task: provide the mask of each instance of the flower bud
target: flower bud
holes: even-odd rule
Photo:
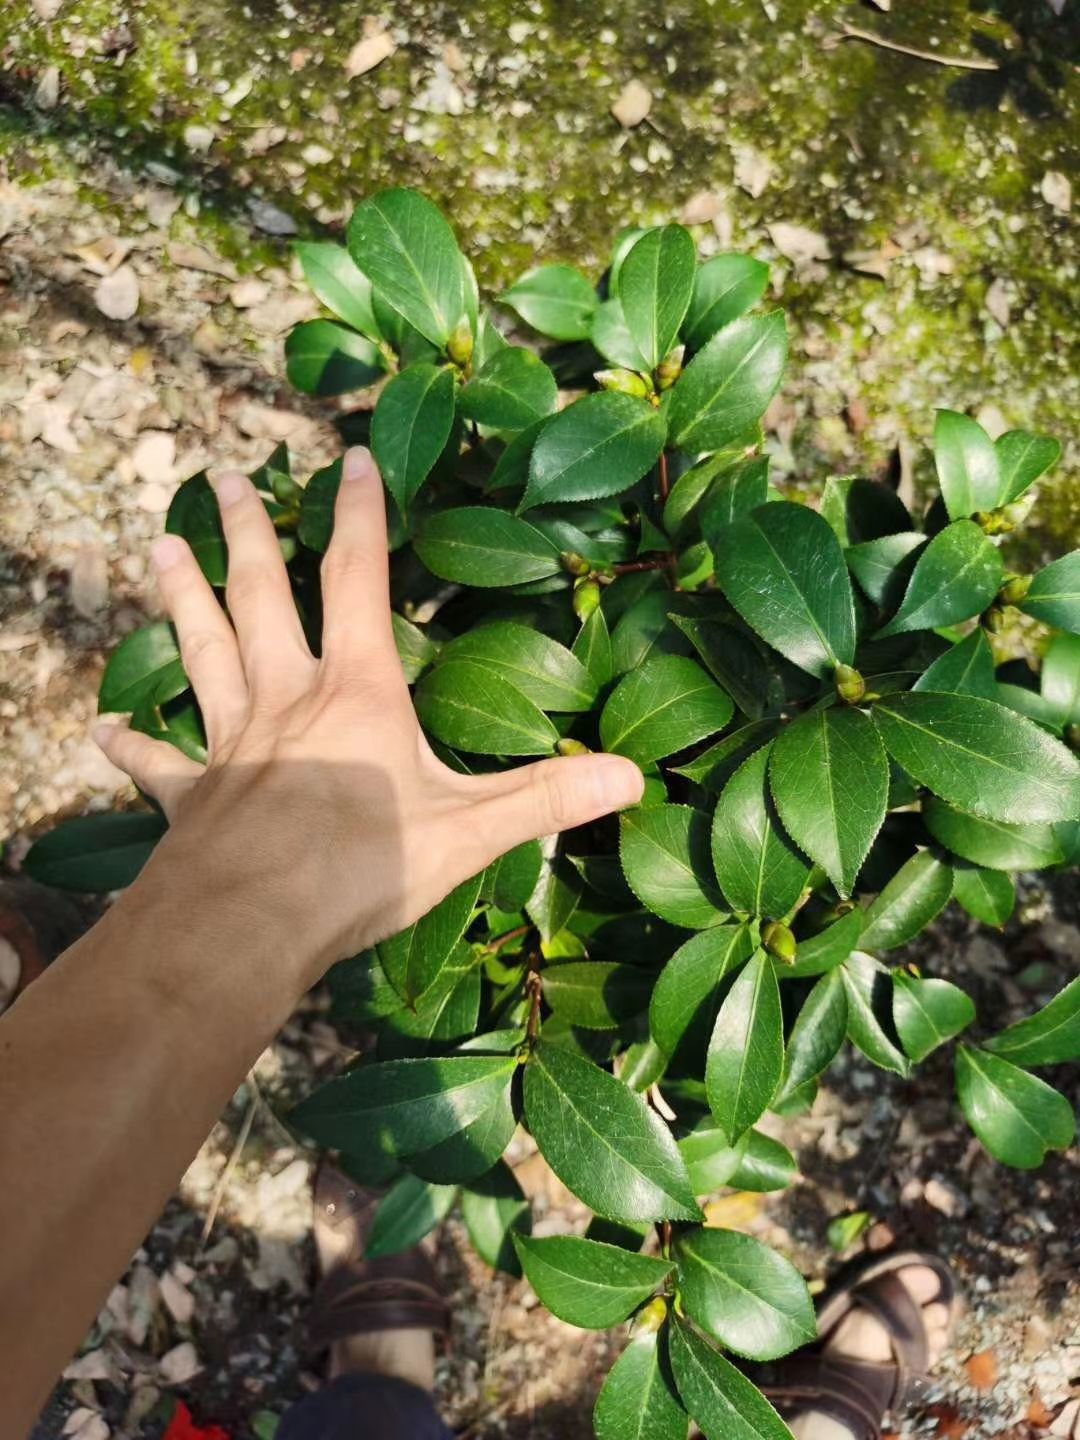
[[[562,756],[575,756],[593,753],[584,743],[576,739],[566,737],[559,740],[556,745],[557,752]]]
[[[278,541],[281,554],[283,561],[287,564],[295,557],[298,547],[296,537],[290,534],[278,536]]]
[[[635,1327],[639,1333],[654,1333],[660,1329],[667,1317],[668,1309],[666,1301],[658,1295],[639,1311],[635,1319]]]
[[[834,671],[834,677],[837,693],[844,702],[850,704],[855,704],[863,700],[866,694],[866,686],[864,678],[858,670],[846,664],[839,664]]]
[[[649,394],[649,386],[641,375],[629,369],[617,368],[595,372],[595,379],[605,389],[642,398]]]
[[[563,568],[572,575],[582,577],[587,576],[591,570],[589,562],[576,552],[562,552],[560,556],[560,562]]]
[[[573,599],[573,607],[578,618],[584,621],[596,610],[600,603],[601,594],[599,585],[595,580],[588,578],[581,578],[575,585]]]
[[[1014,529],[1022,525],[1029,515],[1036,501],[1038,492],[1031,488],[1024,495],[1002,507],[1002,514],[1007,518]]]
[[[1032,582],[1032,577],[1015,574],[1008,574],[998,594],[998,601],[1003,605],[1017,605],[1025,598]]]
[[[681,345],[674,348],[661,362],[656,371],[657,386],[659,390],[665,390],[673,386],[682,374],[685,346]]]
[[[292,477],[281,472],[274,472],[271,477],[271,490],[275,500],[280,504],[293,510],[299,506],[303,493],[303,489]]]
[[[768,953],[785,965],[795,964],[797,946],[795,936],[788,926],[779,921],[771,921],[762,929],[762,942]]]
[[[474,347],[474,339],[471,327],[467,319],[463,319],[454,330],[448,342],[447,351],[454,363],[460,366],[466,366],[472,358]]]
[[[1000,606],[996,604],[988,609],[983,618],[984,627],[993,634],[998,634],[1004,629],[1006,621],[1004,613]]]

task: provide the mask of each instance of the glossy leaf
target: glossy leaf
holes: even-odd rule
[[[1041,693],[1061,728],[1080,724],[1080,637],[1062,634],[1053,638],[1044,655],[1041,672]]]
[[[1076,1123],[1074,1112],[1065,1097],[1038,1078],[994,1054],[961,1045],[957,1051],[956,1068],[957,1093],[966,1119],[987,1150],[1002,1163],[1021,1169],[1033,1169],[1042,1164],[1049,1150],[1066,1149],[1075,1139]]]
[[[759,317],[742,316],[717,332],[699,351],[673,387],[670,414],[671,433],[677,446],[690,453],[718,449],[743,433],[763,415],[780,382],[787,354],[786,324],[782,311]]]
[[[994,699],[997,688],[993,655],[986,633],[982,627],[977,627],[966,638],[950,647],[931,664],[916,681],[912,690],[974,695],[986,699]]]
[[[669,1056],[674,1053],[684,1033],[709,998],[713,996],[724,977],[748,959],[753,949],[748,927],[724,925],[707,929],[684,942],[669,959],[654,986],[649,1008],[650,1033],[662,1051]]]
[[[350,220],[347,237],[350,256],[389,305],[426,339],[439,348],[445,345],[465,312],[464,266],[453,232],[438,208],[415,190],[389,188],[358,205]]]
[[[954,866],[954,897],[967,913],[983,923],[999,928],[1003,927],[1012,914],[1016,899],[1015,885],[1010,875],[968,863]]]
[[[973,521],[959,520],[938,532],[920,553],[898,612],[878,633],[878,638],[913,631],[953,625],[978,615],[992,603],[1002,582],[1004,568],[999,551]]]
[[[709,817],[689,806],[661,804],[632,809],[620,815],[620,859],[628,884],[636,896],[649,910],[674,924],[701,930],[724,920],[723,898],[710,877]]]
[[[588,672],[598,689],[608,684],[614,673],[610,635],[603,611],[598,606],[584,622],[571,648],[574,655]]]
[[[621,493],[635,484],[656,463],[665,443],[665,425],[660,413],[641,399],[612,391],[590,395],[565,409],[543,427],[532,450],[526,492],[520,508],[525,509],[544,503],[589,500]]]
[[[717,579],[729,601],[746,621],[766,642],[799,667],[817,676],[830,675],[837,664],[850,664],[854,657],[855,639],[854,607],[849,577],[840,546],[828,524],[813,511],[793,503],[767,504],[733,525],[716,557]]]
[[[380,1059],[393,1059],[428,1054],[433,1047],[466,1040],[474,1033],[478,1020],[481,996],[481,979],[478,956],[473,947],[460,941],[443,961],[425,953],[422,957],[436,973],[417,1000],[384,1018],[380,1026],[378,1053]],[[385,954],[393,954],[391,947]]]
[[[474,1180],[487,1173],[503,1154],[514,1135],[517,1124],[510,1085],[497,1094],[493,1102],[474,1119],[446,1139],[430,1147],[410,1154],[408,1162],[411,1171],[423,1178],[441,1183],[462,1183]],[[479,1049],[487,1037],[476,1037],[480,1044],[470,1042]],[[459,1049],[467,1049],[469,1041]]]
[[[731,909],[762,917],[781,919],[796,904],[806,883],[810,867],[782,831],[768,787],[769,746],[765,746],[744,762],[725,786],[715,810],[712,829],[712,860],[725,900]]]
[[[393,1185],[379,1201],[371,1226],[364,1243],[364,1254],[368,1260],[400,1253],[415,1246],[443,1220],[451,1208],[458,1193],[456,1186],[433,1184],[407,1173]]]
[[[557,405],[557,387],[553,374],[539,357],[527,349],[507,346],[494,354],[463,387],[458,398],[458,412],[465,417],[497,430],[522,430],[551,414]]]
[[[412,1005],[428,990],[451,955],[468,926],[479,896],[481,877],[475,876],[461,884],[416,922],[377,947],[378,958],[387,979],[406,1003]]]
[[[740,727],[708,748],[686,764],[674,768],[674,773],[684,776],[715,794],[720,793],[726,783],[744,761],[775,737],[781,727],[780,719],[760,719]]]
[[[395,645],[407,683],[413,684],[438,655],[439,647],[420,627],[407,620],[404,616],[394,612],[391,617]]]
[[[1031,1016],[1018,1022],[985,1043],[985,1048],[1019,1066],[1039,1066],[1080,1060],[1080,977],[1072,981],[1048,1004]]]
[[[762,1362],[774,1359],[816,1339],[817,1330],[814,1308],[805,1281],[789,1260],[753,1237],[732,1230],[696,1228],[681,1236],[676,1246],[679,1291],[685,1312],[698,1326],[737,1354]]]
[[[23,861],[23,872],[41,884],[83,893],[102,893],[123,888],[133,882],[167,828],[167,822],[156,812],[135,811],[129,812],[93,814],[65,821],[35,842]]]
[[[499,509],[476,506],[468,506],[439,512],[428,517],[414,542],[416,551],[423,564],[439,578],[476,587],[508,586],[557,574],[561,568],[558,551],[546,537],[528,522]]]
[[[1004,501],[1004,490],[997,452],[993,443],[981,426],[963,414],[945,409],[937,410],[934,435],[934,456],[942,495],[950,520],[954,521],[981,511],[990,512]]]
[[[302,497],[298,537],[304,546],[323,554],[328,547],[332,536],[336,499],[341,481],[343,460],[339,459],[313,473],[304,488]]]
[[[532,895],[525,904],[529,917],[539,930],[544,941],[549,942],[568,925],[581,899],[583,883],[577,871],[561,852],[557,851],[552,855],[545,855],[539,879]]]
[[[670,1327],[670,1349],[673,1372],[681,1400],[707,1440],[791,1440],[791,1432],[754,1383],[684,1321],[676,1318]]]
[[[950,900],[953,884],[953,870],[928,850],[922,850],[907,861],[866,910],[859,945],[866,950],[888,950],[906,943],[924,930]]]
[[[798,846],[827,873],[842,896],[848,896],[884,818],[888,799],[889,771],[885,751],[869,719],[859,710],[838,707],[807,712],[781,733],[773,745],[769,770],[771,790],[784,827]]]
[[[525,1118],[541,1153],[564,1184],[597,1214],[616,1220],[696,1219],[699,1215],[683,1161],[668,1128],[640,1097],[606,1072],[569,1050],[540,1040],[524,1073]]]
[[[997,872],[1043,868],[1060,863],[1065,859],[1065,852],[1052,824],[1011,824],[985,819],[965,813],[930,796],[922,805],[923,818],[932,836],[950,851],[975,864]]]
[[[858,906],[854,907],[817,933],[798,941],[795,964],[785,969],[787,977],[802,977],[826,974],[845,961],[859,942],[864,913]]]
[[[1066,820],[1080,815],[1080,762],[1060,743],[1028,719],[980,697],[908,692],[887,697],[875,703],[872,716],[890,754],[912,778],[952,805],[989,819],[1012,823]]]
[[[600,720],[601,743],[605,750],[626,756],[640,764],[648,764],[722,730],[733,716],[732,700],[692,661],[679,655],[657,656],[621,680],[605,704]]]
[[[751,1137],[757,1132],[747,1131],[734,1143],[710,1115],[698,1122],[691,1132],[679,1140],[679,1148],[685,1160],[695,1194],[704,1196],[730,1184],[748,1148]]]
[[[593,960],[559,962],[547,965],[543,972],[543,989],[545,998],[553,1011],[573,1025],[588,1029],[614,1029],[630,1018],[644,1011],[648,1005],[653,979],[651,972],[638,965]]]
[[[629,331],[650,369],[654,369],[674,346],[691,300],[695,285],[696,249],[689,232],[682,225],[671,224],[645,231],[628,252],[621,267],[618,292]]]
[[[292,329],[285,341],[286,374],[290,384],[303,393],[323,397],[335,396],[371,386],[386,372],[383,357],[376,345],[366,337],[347,327],[328,320],[317,319],[299,324]]]
[[[755,1193],[765,1193],[786,1189],[797,1177],[798,1167],[793,1156],[783,1144],[758,1131],[752,1130],[743,1137],[746,1145],[741,1145],[738,1162],[728,1182],[733,1189]]]
[[[1057,463],[1061,455],[1061,445],[1056,439],[1021,430],[1014,430],[1001,435],[995,442],[1001,480],[1001,504],[1007,504],[1017,499],[1037,480]]]
[[[594,347],[611,365],[641,374],[649,369],[648,362],[634,341],[627,323],[621,300],[617,296],[599,303],[592,317],[590,337]]]
[[[675,1262],[634,1253],[618,1246],[577,1237],[560,1235],[542,1238],[515,1237],[515,1243],[526,1278],[545,1307],[559,1319],[583,1329],[607,1329],[627,1319],[664,1282],[674,1267]]]
[[[896,492],[888,483],[855,476],[831,476],[826,480],[819,511],[833,530],[845,551],[859,548],[879,539],[913,531],[912,517]]]
[[[716,477],[701,505],[701,522],[702,534],[715,553],[728,543],[729,526],[768,502],[768,457],[762,456],[727,465]]]
[[[792,1097],[798,1090],[824,1073],[839,1052],[846,1037],[848,1014],[847,992],[843,975],[834,969],[817,982],[804,1003],[787,1042],[782,1081],[775,1098],[778,1105]]]
[[[477,1178],[463,1189],[461,1197],[461,1214],[473,1246],[482,1259],[493,1268],[515,1277],[520,1276],[521,1270],[516,1249],[516,1239],[531,1232],[532,1218],[530,1205],[512,1169],[501,1162],[485,1175]]]
[[[700,350],[715,333],[742,315],[763,297],[768,281],[768,265],[745,255],[724,254],[712,257],[699,266],[695,276],[692,297],[683,329],[686,342],[694,350]]]
[[[733,1141],[756,1122],[768,1107],[782,1075],[784,1056],[783,1033],[779,988],[771,959],[759,949],[737,977],[720,1008],[709,1045],[706,1068],[706,1090],[710,1109],[721,1127]]]
[[[501,302],[511,307],[519,316],[540,333],[560,341],[579,341],[589,338],[592,315],[598,303],[596,292],[588,280],[578,270],[566,265],[546,265],[530,271],[500,295]]]
[[[892,993],[891,972],[870,956],[856,950],[844,963],[840,971],[847,991],[848,1005],[848,1036],[856,1047],[877,1066],[904,1076],[910,1074],[910,1061],[895,1043],[892,1032]]]
[[[926,537],[916,532],[904,531],[883,536],[851,546],[845,551],[846,562],[864,593],[877,605],[884,608],[892,608],[900,602],[917,559],[916,553],[927,545]]]
[[[1045,623],[1074,634],[1080,634],[1080,548],[1049,564],[1034,576],[1026,596],[1020,606],[1025,613]]]
[[[216,587],[224,587],[227,577],[227,551],[217,498],[205,473],[201,472],[182,483],[172,498],[166,517],[165,530],[186,540],[207,580]]]
[[[378,339],[380,334],[372,306],[371,283],[367,276],[357,268],[344,246],[330,242],[296,242],[293,247],[302,267],[306,282],[321,303],[352,328],[373,339]]]
[[[149,703],[160,705],[182,694],[189,686],[172,626],[162,620],[135,630],[123,639],[109,658],[99,688],[98,713],[127,713]]]
[[[658,1333],[646,1331],[637,1336],[623,1352],[607,1376],[598,1396],[593,1415],[593,1423],[596,1440],[686,1440],[688,1416],[674,1393],[674,1382],[670,1379],[662,1357],[661,1340]]]
[[[371,424],[371,447],[385,483],[404,516],[438,460],[450,436],[455,413],[454,380],[450,369],[428,364],[415,364],[394,377],[380,394]]]
[[[903,971],[895,971],[893,977],[894,990],[893,1011],[896,1028],[905,1052],[914,1062],[919,1063],[937,1048],[969,1027],[976,1018],[975,1005],[962,990],[945,980],[918,978]]]
[[[530,900],[539,878],[543,862],[543,856],[539,842],[528,841],[508,852],[490,866],[484,881],[483,893],[489,894],[499,908],[505,911],[519,910]]]
[[[443,743],[472,753],[521,756],[552,754],[559,734],[537,705],[509,683],[504,673],[472,660],[449,660],[435,667],[422,678],[413,694],[417,714],[425,729]]]
[[[547,711],[574,712],[590,709],[596,699],[597,685],[587,670],[569,650],[541,631],[508,620],[481,625],[452,641],[443,648],[439,663],[455,663],[465,660],[481,664],[495,671],[536,705]]]

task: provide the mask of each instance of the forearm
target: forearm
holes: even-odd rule
[[[238,1083],[291,1010],[301,986],[276,950],[286,926],[271,910],[255,915],[251,887],[231,883],[228,875],[171,863],[167,844],[140,881],[22,997],[0,1024],[0,1346],[6,1379],[0,1390],[0,1437],[26,1433],[46,1394]]]

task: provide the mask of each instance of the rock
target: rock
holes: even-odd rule
[[[34,103],[41,110],[50,111],[56,108],[59,100],[60,82],[60,72],[58,66],[50,65],[42,72],[34,92]]]
[[[684,205],[681,214],[682,223],[689,225],[713,222],[718,217],[723,207],[723,197],[715,191],[702,190],[695,193]]]
[[[301,153],[301,157],[308,166],[318,166],[330,163],[334,158],[334,152],[321,144],[314,143],[305,146]]]
[[[65,0],[32,0],[33,8],[39,19],[45,22],[49,22],[57,16]]]
[[[111,1433],[108,1425],[103,1416],[85,1407],[80,1407],[69,1416],[62,1433],[71,1440],[107,1440]]]
[[[966,1200],[955,1188],[934,1176],[925,1182],[923,1194],[926,1201],[935,1209],[949,1217],[963,1214],[966,1208]]]
[[[229,300],[236,309],[246,309],[260,304],[266,300],[270,293],[270,287],[263,281],[249,277],[237,282],[229,291]]]
[[[100,281],[95,291],[94,297],[98,310],[109,319],[123,321],[131,319],[138,311],[140,300],[140,289],[138,277],[130,265],[124,264]]]
[[[154,483],[149,483],[142,486],[137,495],[137,503],[139,508],[149,514],[164,514],[168,510],[172,497],[172,490],[163,485]]]
[[[109,592],[109,578],[106,552],[103,544],[99,541],[80,546],[69,573],[68,592],[71,605],[82,618],[92,619],[107,607]]]
[[[984,297],[984,306],[993,319],[1004,329],[1008,327],[1010,316],[1010,303],[1009,288],[1006,283],[1001,277],[997,277],[989,286]]]
[[[174,469],[176,448],[174,436],[169,432],[147,431],[140,436],[132,453],[132,462],[136,476],[143,481],[168,485],[175,481]]]
[[[734,150],[734,168],[733,175],[736,184],[753,198],[758,198],[766,188],[772,175],[772,167],[768,157],[748,146],[737,146]]]
[[[133,247],[133,241],[113,236],[104,236],[88,245],[74,246],[71,252],[82,260],[87,269],[100,276],[108,276],[114,272],[130,253]]]
[[[279,207],[268,201],[257,197],[249,197],[245,205],[256,227],[271,235],[286,236],[295,235],[298,231],[297,223],[293,218]]]
[[[204,154],[208,152],[217,138],[215,131],[208,126],[197,124],[189,124],[183,131],[184,142],[188,149],[197,154]]]
[[[280,1238],[258,1234],[257,1238],[259,1254],[258,1262],[249,1272],[250,1283],[256,1290],[269,1291],[282,1284],[294,1293],[303,1294],[306,1288],[303,1272],[300,1266],[295,1247]]]
[[[183,242],[170,242],[166,248],[166,253],[170,261],[179,267],[217,275],[230,280],[236,280],[237,274],[235,267],[230,262],[199,245]]]
[[[1072,200],[1072,188],[1070,180],[1062,171],[1047,171],[1043,176],[1040,187],[1042,198],[1057,211],[1064,214],[1070,212]]]
[[[370,72],[395,53],[397,46],[389,31],[377,29],[372,31],[353,46],[345,59],[344,70],[347,77],[353,79]]]
[[[98,1349],[86,1353],[69,1363],[62,1373],[65,1380],[104,1380],[116,1384],[119,1378],[114,1366],[104,1350]]]
[[[168,226],[172,218],[181,205],[181,197],[174,192],[155,187],[148,190],[145,197],[145,212],[151,225],[157,228],[164,228]]]
[[[624,129],[634,128],[642,123],[650,113],[653,101],[652,93],[641,81],[634,79],[626,83],[611,108],[612,115]]]
[[[197,1353],[193,1344],[189,1342],[182,1342],[162,1356],[158,1364],[159,1374],[166,1383],[174,1385],[185,1383],[200,1371],[201,1367]]]
[[[194,1312],[194,1298],[189,1290],[173,1274],[166,1272],[159,1280],[161,1297],[166,1308],[178,1324],[187,1325],[192,1319]]]
[[[769,236],[773,244],[780,253],[798,267],[805,266],[816,260],[827,260],[830,256],[828,242],[823,235],[807,227],[786,222],[777,222],[767,226]]]

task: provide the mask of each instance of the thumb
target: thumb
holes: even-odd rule
[[[544,760],[488,779],[497,779],[497,788],[484,807],[485,838],[489,841],[493,859],[523,842],[588,823],[609,813],[637,803],[644,792],[644,779],[638,766],[622,756],[599,754]]]

